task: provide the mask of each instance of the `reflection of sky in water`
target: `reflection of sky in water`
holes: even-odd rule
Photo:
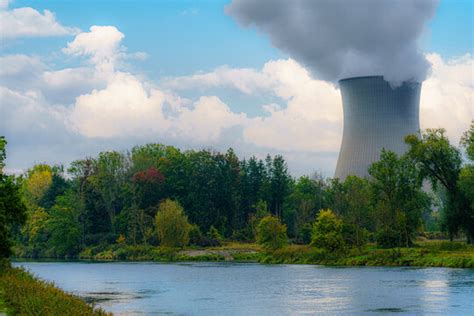
[[[117,314],[138,315],[176,314],[183,315],[258,315],[355,314],[375,314],[399,312],[430,315],[443,314],[470,314],[474,309],[474,270],[434,268],[425,269],[411,268],[384,268],[378,267],[334,268],[305,265],[273,265],[214,263],[157,264],[153,263],[77,263],[20,263],[41,277],[55,282],[58,286],[77,294]]]

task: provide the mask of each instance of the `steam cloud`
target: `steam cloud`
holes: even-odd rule
[[[225,9],[227,14],[235,18],[240,25],[247,27],[255,26],[257,30],[269,36],[273,45],[285,52],[304,65],[319,79],[333,82],[346,77],[374,75],[382,75],[395,86],[409,80],[421,81],[426,78],[430,65],[418,48],[418,40],[423,31],[425,23],[434,15],[438,0],[416,0],[410,1],[388,0],[293,0],[234,0]]]

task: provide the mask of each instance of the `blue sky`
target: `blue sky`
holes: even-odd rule
[[[242,156],[284,153],[293,174],[298,175],[319,171],[328,176],[334,171],[342,129],[342,113],[339,93],[336,87],[311,75],[298,58],[273,47],[268,35],[241,26],[234,17],[224,14],[224,7],[231,1],[152,1],[146,0],[124,1],[29,1],[15,0],[0,10],[10,20],[0,23],[2,38],[0,45],[0,133],[9,139],[9,156],[6,166],[15,173],[39,162],[64,163],[106,150],[125,150],[138,143],[161,142],[184,148],[213,148],[221,151],[231,146]],[[419,41],[420,47],[433,67],[424,85],[421,106],[421,122],[423,127],[446,127],[452,140],[456,141],[474,116],[473,50],[474,6],[471,0],[441,0]],[[38,35],[31,15],[45,16],[43,9],[54,13],[58,29],[47,31],[44,24],[36,27],[44,34]],[[34,28],[20,33],[11,26],[20,18],[28,19],[15,25],[31,24]],[[24,17],[14,17],[14,11],[30,8]],[[95,35],[107,37],[103,44],[91,41]],[[132,58],[136,52],[146,53],[146,59]],[[110,27],[89,31],[93,25]],[[78,40],[84,34],[88,43]],[[393,27],[405,26],[403,20]],[[105,59],[114,57],[112,63]]]
[[[14,1],[10,7],[32,7],[40,11],[46,9],[52,11],[63,25],[74,26],[86,31],[92,25],[113,25],[126,35],[123,43],[131,51],[145,51],[150,57],[138,66],[152,78],[156,79],[163,76],[183,75],[200,71],[209,71],[218,66],[226,64],[235,67],[259,67],[268,60],[285,56],[271,46],[267,38],[253,30],[240,28],[232,19],[224,14],[224,7],[228,1],[117,1]],[[64,44],[64,38],[45,38],[18,42],[6,48],[4,52],[29,52],[37,54],[47,54],[54,50],[59,50]]]
[[[150,55],[148,59],[136,65],[151,78],[158,79],[164,76],[178,76],[203,71],[209,71],[223,64],[235,67],[243,67],[258,68],[270,59],[285,58],[285,54],[272,47],[268,38],[252,29],[245,29],[237,25],[235,21],[224,13],[224,7],[229,1],[216,0],[210,1],[184,1],[176,0],[152,1],[146,0],[124,1],[76,1],[72,0],[54,1],[22,1],[16,0],[9,7],[32,7],[40,11],[46,9],[52,11],[63,25],[74,26],[86,31],[92,25],[113,25],[126,35],[123,43],[131,51],[143,51]],[[442,0],[437,9],[435,17],[429,24],[428,31],[422,42],[425,51],[438,53],[447,58],[454,57],[473,52],[474,6],[471,0]],[[33,39],[21,40],[4,48],[4,53],[20,52],[47,55],[52,51],[59,50],[64,44],[64,38]]]

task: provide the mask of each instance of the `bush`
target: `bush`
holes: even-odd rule
[[[221,235],[217,229],[213,226],[211,224],[211,226],[208,233],[207,232],[207,237],[211,242],[214,246],[220,246],[222,242],[223,239]]]
[[[257,230],[257,242],[261,245],[268,249],[276,250],[283,247],[287,244],[286,225],[281,224],[280,220],[276,217],[272,216],[267,216],[262,218],[258,225]]]
[[[189,236],[189,242],[191,245],[200,246],[202,242],[203,236],[198,225],[194,224],[192,224],[190,225]]]
[[[342,221],[334,214],[332,210],[326,209],[328,210],[321,210],[317,216],[316,220],[313,225],[312,234],[312,245],[318,248],[330,251],[338,251],[343,249],[345,245],[342,232]]]
[[[156,229],[161,245],[167,247],[182,247],[187,245],[189,241],[189,234],[191,227],[181,205],[177,202],[167,199],[165,201],[161,202],[155,218]]]

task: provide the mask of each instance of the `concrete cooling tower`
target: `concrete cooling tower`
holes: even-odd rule
[[[343,137],[335,173],[335,177],[343,180],[349,175],[355,175],[361,177],[368,177],[368,167],[379,158],[382,148],[402,154],[408,149],[404,141],[404,137],[409,134],[419,133],[419,104],[421,83],[405,82],[401,86],[394,88],[380,76],[348,78],[340,80],[339,84],[342,97],[344,118]]]

